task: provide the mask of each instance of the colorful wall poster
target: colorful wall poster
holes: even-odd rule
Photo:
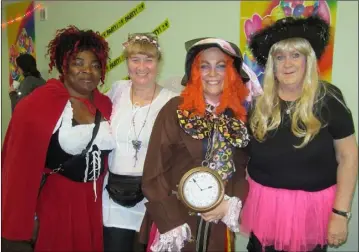
[[[16,3],[7,5],[5,11],[6,19],[8,22],[3,29],[7,29],[8,42],[9,54],[9,65],[10,69],[9,84],[11,85],[14,80],[21,82],[21,78],[22,78],[18,71],[18,68],[16,64],[16,57],[22,53],[28,53],[32,55],[36,58],[35,49],[35,27],[34,14],[35,6],[34,1],[23,1]]]

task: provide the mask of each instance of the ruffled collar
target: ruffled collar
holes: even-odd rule
[[[227,115],[227,113],[223,113],[217,116],[213,113],[215,107],[207,103],[206,108],[205,116],[201,117],[197,115],[193,115],[190,111],[184,110],[177,110],[177,115],[179,122],[180,127],[189,135],[193,138],[200,140],[205,138],[209,136],[210,132],[214,129],[221,133],[225,140],[229,142],[232,146],[240,148],[246,147],[249,142],[249,137],[247,128],[242,121],[231,116]]]

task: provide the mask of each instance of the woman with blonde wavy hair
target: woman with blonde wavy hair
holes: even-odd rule
[[[247,248],[249,252],[273,251],[327,251],[327,245],[339,246],[346,241],[352,197],[354,193],[357,175],[358,161],[357,146],[351,112],[346,105],[340,89],[329,83],[319,80],[317,63],[329,41],[329,25],[318,17],[314,16],[305,19],[285,18],[254,34],[250,42],[250,48],[259,65],[265,66],[263,94],[255,100],[255,104],[250,114],[249,123],[252,137],[249,148],[250,158],[247,169],[250,188],[247,200],[242,213],[242,231],[251,235]]]

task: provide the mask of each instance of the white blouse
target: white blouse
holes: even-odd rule
[[[93,130],[95,123],[87,124],[82,124],[73,126],[73,109],[69,100],[65,106],[64,110],[58,121],[53,131],[53,135],[59,128],[59,143],[62,149],[67,153],[73,155],[80,154],[84,150],[91,139]],[[111,150],[115,148],[116,144],[112,134],[109,122],[103,120],[100,124],[99,130],[92,144],[92,145],[97,145],[100,150]]]
[[[131,81],[122,80],[114,83],[108,94],[107,94],[113,103],[113,109],[110,121],[112,130],[116,143],[116,149],[109,154],[109,168],[112,173],[123,175],[138,176],[142,176],[144,163],[147,151],[148,145],[154,122],[160,110],[170,99],[178,94],[168,89],[163,88],[151,104],[141,107],[133,105],[131,101]],[[114,227],[139,231],[145,211],[144,203],[148,201],[145,199],[132,208],[127,208],[117,204],[110,199],[107,190],[104,188],[103,197],[103,218],[104,226],[109,227]],[[137,160],[135,163],[135,156],[136,152],[132,143],[133,140],[138,140],[142,142],[137,155]],[[108,174],[105,179],[104,186],[107,185]],[[135,131],[133,125],[132,120],[134,119]]]
[[[62,149],[67,153],[72,155],[76,155],[81,153],[85,149],[87,145],[90,141],[92,137],[93,129],[95,127],[95,123],[87,124],[82,124],[73,126],[73,109],[70,101],[68,101],[60,117],[57,122],[53,131],[53,135],[59,129],[58,138],[59,144]],[[100,150],[111,150],[115,148],[116,144],[111,133],[111,128],[109,122],[103,120],[100,124],[99,130],[93,142],[89,151],[93,150],[92,149],[93,145],[97,145]],[[86,176],[91,174],[95,177],[93,181],[94,198],[95,202],[97,200],[96,179],[96,169],[100,170],[99,164],[94,164],[87,168],[85,172],[85,180],[90,177]]]

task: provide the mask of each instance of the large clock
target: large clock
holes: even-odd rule
[[[205,167],[197,167],[190,170],[183,175],[179,183],[178,188],[178,196],[181,201],[185,204],[185,206],[194,212],[198,213],[202,213],[207,212],[213,209],[219,205],[222,201],[224,197],[224,184],[221,178],[217,172],[209,168]]]

